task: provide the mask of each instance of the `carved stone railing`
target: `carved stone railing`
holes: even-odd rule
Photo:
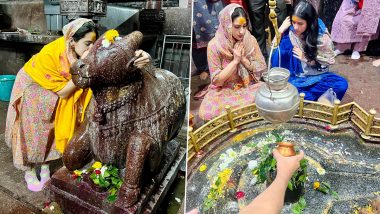
[[[106,16],[107,10],[107,1],[103,0],[60,0],[60,11],[61,15],[67,15],[69,20],[75,19],[81,17],[86,17],[98,20],[102,17]]]
[[[346,104],[340,105],[340,101],[335,101],[334,106],[331,106],[316,102],[303,99],[306,94],[300,93],[300,103],[298,113],[295,117],[315,120],[316,121],[322,121],[334,129],[338,128],[339,124],[349,121],[353,126],[359,130],[362,138],[367,140],[371,138],[380,140],[380,118],[375,118],[376,112],[373,108],[368,113],[355,102],[351,102]],[[223,114],[206,123],[194,132],[192,127],[189,127],[188,144],[188,161],[190,161],[196,156],[202,154],[202,149],[219,137],[229,132],[235,132],[239,126],[258,121],[263,120],[259,115],[255,104],[251,104],[240,108],[232,109],[228,106],[226,106],[226,113]]]

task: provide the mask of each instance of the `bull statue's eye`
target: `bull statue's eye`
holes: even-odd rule
[[[85,64],[83,63],[82,62],[79,66],[80,69],[84,68]]]

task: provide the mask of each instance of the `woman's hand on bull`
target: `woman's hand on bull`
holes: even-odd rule
[[[304,55],[303,51],[299,48],[298,47],[294,47],[293,49],[293,53],[294,57],[295,57],[300,60],[304,62],[307,62],[307,60]]]
[[[134,62],[134,66],[140,69],[146,66],[151,60],[151,59],[150,55],[146,52],[142,50],[138,50],[136,51],[135,52],[135,56],[138,57]]]

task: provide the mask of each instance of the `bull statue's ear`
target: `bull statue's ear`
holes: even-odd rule
[[[122,44],[126,49],[131,50],[137,50],[140,46],[142,42],[143,36],[143,34],[142,33],[138,31],[135,31],[127,35],[123,38],[122,39]]]

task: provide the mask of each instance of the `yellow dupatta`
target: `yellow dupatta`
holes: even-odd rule
[[[64,26],[63,30],[64,36],[44,46],[42,50],[31,58],[25,65],[24,68],[25,72],[36,82],[42,87],[53,92],[57,92],[63,89],[71,78],[70,69],[71,66],[77,59],[75,51],[69,46],[69,41],[75,33],[83,24],[93,20],[80,18]],[[59,98],[56,109],[54,125],[55,129],[55,134],[56,148],[59,152],[63,153],[68,142],[74,134],[77,123],[77,114],[80,109],[82,111],[81,122],[83,122],[85,110],[91,99],[92,95],[92,91],[90,90],[77,89],[67,99]]]

